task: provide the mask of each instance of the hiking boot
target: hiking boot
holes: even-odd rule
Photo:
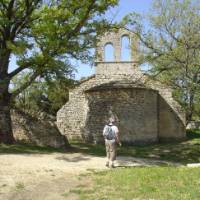
[[[110,168],[114,168],[114,164],[112,163],[110,166]]]

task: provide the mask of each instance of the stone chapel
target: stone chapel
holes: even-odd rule
[[[71,140],[76,139],[87,142],[99,143],[103,142],[102,131],[110,116],[115,117],[120,133],[120,137],[123,143],[138,144],[154,143],[164,140],[168,140],[181,139],[185,138],[185,114],[182,108],[172,97],[172,89],[152,79],[141,71],[137,63],[137,56],[134,50],[137,46],[137,39],[135,35],[126,29],[120,29],[116,31],[105,33],[100,39],[96,47],[97,55],[95,70],[95,75],[83,80],[72,89],[69,94],[69,101],[57,112],[57,125],[61,133]],[[121,42],[124,36],[128,37],[132,49],[130,61],[121,60],[122,51]],[[108,62],[105,58],[105,48],[108,44],[112,45],[114,50],[114,60]]]

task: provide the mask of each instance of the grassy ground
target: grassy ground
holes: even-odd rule
[[[135,199],[140,200],[148,199],[165,200],[195,200],[200,199],[200,169],[194,168],[193,169],[184,167],[175,168],[173,167],[149,167],[143,168],[136,168],[116,169],[105,172],[94,173],[91,177],[93,184],[89,187],[83,185],[72,190],[71,189],[71,193],[75,193],[79,195],[81,200],[94,200],[92,199],[101,200],[116,200],[114,199],[123,200],[131,200]]]
[[[187,140],[181,142],[175,141],[177,142],[164,143],[151,145],[139,146],[123,146],[119,148],[118,149],[118,155],[123,156],[130,156],[144,158],[150,158],[168,161],[178,162],[182,164],[193,163],[200,162],[200,130],[190,130],[188,131],[187,132]],[[101,156],[105,156],[105,147],[101,145],[85,144],[73,142],[72,144],[71,144],[74,151],[80,152],[88,154]]]
[[[71,193],[75,193],[79,195],[80,199],[85,200],[85,199],[92,200],[94,199],[99,200],[113,200],[117,199],[126,200],[131,200],[135,199],[140,200],[148,199],[171,200],[195,200],[200,199],[200,168],[174,167],[165,167],[146,167],[124,168],[118,168],[108,171],[95,173],[90,176],[92,183],[90,187],[84,186],[83,185],[71,191]],[[200,130],[191,130],[187,132],[187,141],[179,142],[142,146],[129,146],[118,149],[118,155],[128,155],[136,157],[155,158],[163,160],[179,162],[183,164],[195,162],[200,162]],[[85,149],[85,151],[89,151],[93,150],[93,153],[101,155],[102,151],[100,146],[96,146],[96,147]]]
[[[73,194],[78,195],[83,200],[87,199],[90,200],[97,199],[113,200],[117,199],[126,200],[131,200],[135,199],[140,200],[148,199],[171,200],[195,200],[200,199],[200,168],[174,167],[167,167],[162,166],[158,167],[145,167],[123,168],[115,168],[115,169],[102,172],[91,173],[80,177],[80,183],[85,183],[88,179],[91,184],[81,184],[77,187],[76,187],[66,194],[66,196]],[[118,155],[123,156],[131,156],[145,158],[149,158],[179,162],[183,164],[196,162],[200,162],[200,130],[191,130],[187,132],[187,140],[180,142],[167,143],[143,146],[123,146],[118,149]],[[38,153],[42,154],[58,152],[67,153],[73,153],[77,152],[87,154],[101,156],[105,156],[105,148],[103,145],[81,144],[83,143],[71,142],[71,148],[64,150],[56,149],[48,147],[39,147],[22,144],[11,145],[11,146],[0,144],[0,154],[5,154]],[[22,185],[18,185],[18,189],[22,187]]]
[[[187,140],[180,142],[163,143],[159,144],[142,146],[123,146],[118,149],[118,155],[123,156],[129,156],[145,158],[150,158],[163,160],[170,161],[178,162],[182,164],[193,163],[200,162],[200,130],[188,130],[187,133]],[[7,145],[0,144],[0,154],[11,153],[19,153],[17,154],[24,153],[49,153],[60,152],[71,153],[78,152],[86,154],[101,156],[105,156],[105,149],[104,145],[99,145],[87,144],[75,142],[71,142],[71,148],[65,150],[61,149],[57,149],[48,147],[38,147],[30,145],[24,144],[18,144],[9,146]]]

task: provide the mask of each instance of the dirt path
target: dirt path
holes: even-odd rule
[[[68,196],[69,191],[79,185],[83,183],[79,175],[88,172],[91,170],[106,170],[105,163],[106,159],[103,157],[91,156],[78,153],[69,154],[57,153],[51,154],[19,154],[21,155],[14,154],[0,155],[0,200],[58,200],[69,199],[71,200],[79,198],[75,194]],[[118,157],[118,161],[116,163],[117,166],[127,166],[150,165],[158,165],[164,163],[155,160],[139,159],[128,157]],[[84,184],[89,184],[88,180],[84,179]]]

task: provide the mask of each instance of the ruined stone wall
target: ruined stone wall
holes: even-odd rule
[[[12,120],[13,134],[16,141],[23,142],[40,146],[48,146],[56,148],[60,148],[65,147],[68,145],[66,138],[62,135],[60,133],[54,121],[53,121],[49,119],[40,118],[33,117],[21,111],[15,110],[14,109],[11,113]]]

